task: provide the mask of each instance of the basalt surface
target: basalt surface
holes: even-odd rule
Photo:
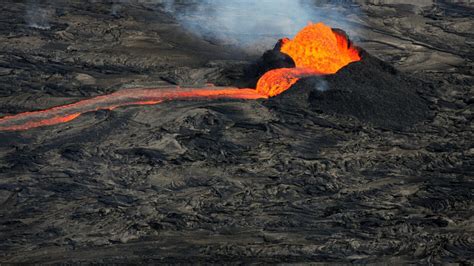
[[[388,64],[372,56],[364,50],[361,50],[362,61],[354,62],[332,75],[322,76],[313,76],[302,78],[289,90],[269,100],[270,105],[283,109],[294,110],[310,110],[314,112],[355,118],[361,122],[370,124],[375,127],[396,130],[402,130],[421,122],[430,119],[433,114],[429,109],[429,102],[426,98],[433,92],[429,84],[409,76],[397,70]]]
[[[105,263],[287,262],[392,263],[472,263],[474,255],[473,222],[473,173],[472,110],[473,98],[472,7],[441,1],[433,5],[416,6],[390,1],[359,1],[359,16],[351,16],[350,5],[323,5],[318,8],[340,9],[345,21],[355,28],[349,35],[362,48],[362,61],[353,63],[332,76],[303,78],[289,90],[273,98],[256,100],[214,99],[163,102],[158,105],[134,106],[89,112],[68,123],[22,131],[0,133],[0,263],[100,262]],[[167,86],[204,86],[208,84],[245,87],[256,82],[251,76],[274,67],[290,67],[294,64],[286,57],[270,51],[258,62],[263,51],[256,53],[197,36],[183,28],[156,3],[122,3],[120,13],[112,12],[110,4],[68,1],[55,7],[43,6],[50,13],[48,25],[28,25],[24,19],[28,1],[7,1],[0,10],[0,116],[48,108],[127,88]]]

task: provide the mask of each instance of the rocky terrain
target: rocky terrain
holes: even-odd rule
[[[324,14],[342,14],[324,17],[325,23],[345,29],[353,41],[367,51],[366,59],[323,79],[303,79],[287,92],[267,100],[221,100],[169,101],[155,105],[133,106],[87,113],[68,123],[22,131],[0,133],[0,263],[102,262],[107,263],[335,262],[344,263],[447,263],[472,264],[474,256],[473,163],[474,6],[468,1],[417,1],[348,1],[315,1],[314,8]],[[240,45],[240,33],[223,31],[217,36],[196,33],[169,11],[169,1],[6,1],[0,8],[0,116],[43,109],[133,87],[200,86],[210,83],[228,86],[249,86],[248,71],[266,50],[270,48],[283,36],[263,34],[254,41]],[[193,7],[194,1],[178,1],[172,9],[187,10]],[[206,25],[197,12],[189,18]]]

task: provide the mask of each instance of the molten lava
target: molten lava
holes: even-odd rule
[[[76,118],[81,114],[93,111],[102,110],[111,110],[118,107],[134,105],[147,105],[156,104],[166,100],[181,99],[199,99],[203,98],[216,99],[220,98],[235,99],[254,99],[267,98],[267,96],[263,95],[252,89],[245,89],[218,87],[200,88],[185,88],[174,87],[170,88],[140,89],[128,89],[119,91],[111,94],[99,96],[70,104],[39,111],[27,112],[0,118],[0,131],[16,131],[68,122]]]
[[[299,32],[293,40],[283,39],[280,51],[290,56],[296,64],[296,68],[283,68],[271,70],[266,73],[259,79],[256,89],[247,89],[215,87],[182,89],[177,87],[156,89],[126,89],[107,95],[100,96],[70,104],[39,111],[27,112],[0,118],[0,131],[9,131],[24,130],[37,127],[57,124],[70,121],[87,112],[102,110],[110,110],[123,106],[156,104],[166,100],[183,99],[218,98],[245,99],[256,99],[272,97],[286,91],[301,78],[309,76],[331,74],[335,73],[344,66],[361,59],[358,50],[352,46],[348,39],[342,34],[321,23],[309,25]]]
[[[280,68],[271,70],[265,73],[258,81],[256,89],[259,93],[272,97],[277,95],[285,91],[297,82],[300,78],[309,76],[320,75],[321,73],[315,71],[309,68]]]
[[[329,27],[321,23],[309,25],[299,32],[293,40],[284,39],[282,44],[281,51],[292,58],[298,68],[309,68],[322,74],[333,74],[343,67],[352,62],[359,61],[360,59],[359,53],[356,48],[351,45],[347,38],[340,33],[334,31]]]
[[[293,40],[286,38],[282,40],[280,51],[290,56],[296,64],[296,68],[285,68],[272,70],[264,74],[257,83],[257,91],[271,97],[279,94],[288,89],[293,85],[301,78],[309,76],[329,74],[334,74],[340,69],[352,62],[360,61],[359,51],[350,42],[347,37],[340,33],[333,30],[321,22],[316,24],[310,24],[300,31]]]

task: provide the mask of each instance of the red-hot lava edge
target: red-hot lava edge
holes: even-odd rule
[[[215,99],[258,99],[272,97],[281,93],[288,89],[302,77],[333,74],[350,63],[361,60],[358,49],[352,46],[346,37],[322,23],[308,25],[299,32],[293,40],[283,39],[280,51],[290,56],[295,63],[296,68],[283,68],[271,70],[264,74],[259,80],[255,89],[242,89],[230,87],[184,88],[177,87],[138,89],[126,89],[111,94],[100,96],[70,104],[39,111],[27,112],[0,118],[0,131],[16,131],[68,122],[87,112],[102,110],[111,110],[121,106],[157,104],[163,101],[180,99],[200,99],[204,98]]]

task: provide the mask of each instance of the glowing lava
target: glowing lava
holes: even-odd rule
[[[259,79],[256,89],[259,93],[267,95],[270,97],[280,94],[288,89],[297,82],[300,78],[310,76],[316,75],[320,75],[320,73],[308,68],[280,68],[278,69],[274,69],[267,72]]]
[[[145,105],[156,104],[166,100],[181,99],[220,99],[224,98],[231,99],[254,99],[267,98],[267,96],[259,93],[253,89],[244,89],[220,87],[200,88],[186,88],[173,87],[169,88],[141,89],[128,89],[119,91],[114,93],[80,101],[70,104],[39,111],[27,112],[0,118],[0,131],[13,131],[22,130],[68,122],[76,118],[83,113],[100,110],[111,110],[118,107],[134,105]]]
[[[296,64],[296,68],[282,68],[269,71],[262,76],[257,84],[257,91],[271,97],[279,94],[288,89],[297,82],[300,78],[317,75],[333,74],[350,63],[361,60],[358,50],[349,41],[345,35],[335,31],[321,22],[316,24],[310,24],[304,28],[291,40],[286,38],[282,40],[280,51],[290,56]]]
[[[356,48],[351,45],[347,38],[340,33],[334,31],[329,27],[320,22],[316,24],[310,24],[300,31],[293,40],[284,39],[282,44],[281,51],[292,58],[298,68],[309,68],[322,74],[333,74],[343,67],[352,62],[359,61],[360,59],[359,53]]]
[[[256,89],[247,89],[216,87],[196,88],[186,89],[175,87],[148,89],[126,89],[114,93],[40,111],[27,112],[0,118],[0,131],[7,131],[24,130],[41,126],[53,125],[70,121],[87,112],[102,110],[110,110],[123,106],[156,104],[166,100],[185,99],[219,98],[242,99],[256,99],[272,97],[286,91],[301,78],[309,76],[332,74],[350,63],[361,60],[357,48],[353,47],[346,37],[341,33],[333,30],[322,23],[310,24],[299,32],[293,40],[283,38],[280,51],[290,56],[296,64],[296,68],[283,68],[271,70],[266,73],[259,79]]]

